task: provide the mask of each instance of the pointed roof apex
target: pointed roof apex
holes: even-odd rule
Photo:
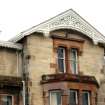
[[[50,32],[57,29],[72,29],[80,32],[91,38],[93,40],[94,44],[96,44],[100,42],[101,43],[105,43],[105,36],[104,36],[90,24],[85,20],[77,13],[72,9],[70,9],[50,19],[35,26],[21,33],[17,36],[10,40],[10,41],[15,42],[19,41],[20,40],[26,36],[27,36],[35,32],[40,32],[44,33],[45,36],[49,36],[49,32]]]

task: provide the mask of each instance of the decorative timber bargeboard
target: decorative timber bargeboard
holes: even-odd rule
[[[25,31],[24,31],[17,36],[10,40],[10,41],[15,42],[19,41],[20,40],[24,37],[29,35],[35,32],[40,32],[44,34],[44,35],[48,37],[51,34],[48,34],[52,31],[59,29],[72,29],[80,32],[87,36],[93,40],[94,44],[100,43],[104,43],[105,41],[105,37],[98,31],[86,21],[74,11],[71,9],[69,10],[64,12],[44,22]]]

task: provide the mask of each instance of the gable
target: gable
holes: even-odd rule
[[[27,36],[35,32],[39,32],[44,33],[44,35],[48,37],[50,32],[57,29],[72,29],[80,32],[87,36],[93,40],[94,44],[96,44],[100,42],[101,43],[105,43],[105,37],[98,31],[86,21],[79,15],[74,11],[71,9],[69,10],[68,10],[48,20],[42,23],[27,30],[21,33],[17,36],[10,40],[11,41],[16,42],[20,40],[26,36]]]

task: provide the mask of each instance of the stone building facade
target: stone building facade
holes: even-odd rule
[[[80,16],[74,11],[71,9],[64,12],[42,23],[23,32],[17,36],[10,40],[6,42],[0,41],[0,59],[1,57],[0,64],[0,105],[105,105],[105,58],[104,60],[105,52],[105,37],[98,31]]]

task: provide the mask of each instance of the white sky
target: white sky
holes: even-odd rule
[[[77,12],[80,15],[97,29],[103,34],[105,35],[105,4],[105,0],[0,0],[0,30],[3,32],[0,32],[0,40],[7,40],[18,34],[23,31],[44,21],[54,16],[58,15],[58,14],[67,10],[71,8]]]

